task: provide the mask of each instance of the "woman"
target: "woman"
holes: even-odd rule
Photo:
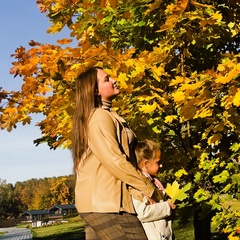
[[[147,180],[142,178],[135,168],[136,164],[132,148],[133,144],[136,139],[134,133],[127,127],[126,122],[111,109],[112,100],[120,93],[115,81],[101,68],[92,68],[79,75],[76,81],[76,108],[73,121],[73,149],[74,169],[76,176],[75,197],[76,207],[85,224],[85,235],[87,240],[106,239],[116,239],[120,240],[135,239],[140,240],[147,239],[144,231],[138,219],[137,219],[127,187],[130,186],[138,190],[147,197],[151,197],[155,188]]]

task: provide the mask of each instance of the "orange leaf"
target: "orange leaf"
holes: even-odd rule
[[[68,44],[72,42],[72,39],[65,38],[63,39],[57,40],[58,43],[64,45],[64,44]]]

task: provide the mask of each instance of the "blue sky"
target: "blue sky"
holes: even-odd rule
[[[35,178],[41,178],[68,175],[72,173],[72,164],[71,151],[64,149],[50,150],[47,144],[42,144],[37,147],[33,144],[33,140],[41,136],[40,130],[34,126],[39,120],[39,117],[35,117],[31,125],[22,126],[20,123],[17,128],[10,132],[4,130],[0,130],[0,179],[8,182],[14,184],[18,181],[23,181]],[[10,1],[2,1],[0,9],[0,60],[0,86],[7,90],[19,90],[21,86],[22,82],[21,78],[14,78],[8,73],[12,63],[16,59],[10,57],[20,45],[29,48],[28,43],[31,39],[41,43],[56,43],[56,40],[69,36],[67,29],[63,33],[52,36],[45,32],[50,25],[45,14],[41,14],[36,5],[36,0],[12,0]]]

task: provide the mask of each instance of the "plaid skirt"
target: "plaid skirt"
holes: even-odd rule
[[[124,212],[119,213],[80,213],[80,216],[84,222],[85,226],[85,239],[88,240],[128,240],[132,239],[139,240],[147,240],[146,235],[142,226],[136,215]]]

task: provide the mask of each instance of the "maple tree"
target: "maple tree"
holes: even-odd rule
[[[240,178],[239,172],[240,154],[239,136],[240,132],[239,116],[240,96],[240,33],[240,4],[234,0],[211,1],[207,0],[130,0],[126,1],[122,0],[38,0],[37,3],[41,12],[46,14],[52,24],[47,33],[55,34],[65,28],[69,28],[70,36],[57,41],[56,45],[42,44],[32,40],[29,42],[30,48],[19,47],[13,55],[16,59],[10,73],[23,77],[22,91],[14,92],[0,91],[0,101],[6,103],[0,107],[0,116],[1,128],[11,131],[19,121],[24,125],[31,123],[31,114],[42,113],[44,118],[38,125],[43,135],[35,141],[36,145],[46,141],[51,148],[63,147],[71,149],[71,122],[74,109],[74,78],[80,73],[90,66],[101,66],[113,76],[117,77],[123,93],[113,105],[127,119],[139,138],[151,138],[162,143],[162,161],[166,163],[164,176],[170,183],[176,180],[182,184],[191,183],[191,188],[184,202],[196,212],[195,239],[207,239],[198,232],[199,222],[205,219],[219,222],[219,232],[233,239],[237,237],[239,226],[239,213],[224,208],[222,203],[228,199],[239,198]]]

